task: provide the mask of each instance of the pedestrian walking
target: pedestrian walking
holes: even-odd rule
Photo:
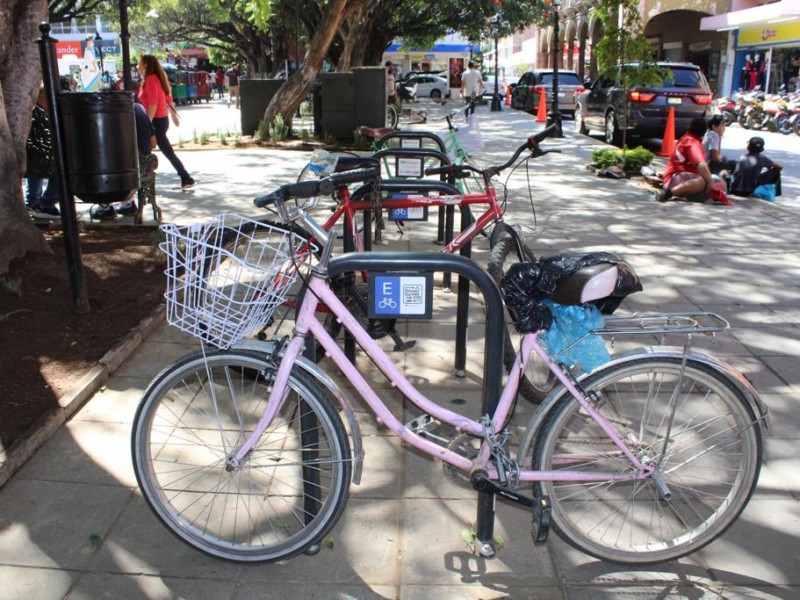
[[[170,162],[181,178],[181,189],[188,189],[194,186],[195,182],[175,153],[167,136],[170,115],[175,126],[179,126],[180,120],[172,98],[169,81],[157,58],[152,55],[144,54],[140,58],[137,68],[142,80],[138,92],[138,96],[141,103],[146,109],[154,127],[158,148]]]

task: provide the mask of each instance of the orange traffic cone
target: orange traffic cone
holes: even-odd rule
[[[675,120],[674,107],[670,107],[666,126],[659,155],[662,156],[670,156],[674,150],[675,144]]]
[[[540,92],[540,98],[536,118],[536,122],[546,122],[547,118],[546,111],[546,102],[544,93]]]
[[[511,85],[507,86],[506,87],[505,103],[506,107],[511,105]]]

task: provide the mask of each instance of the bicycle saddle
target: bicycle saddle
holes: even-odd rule
[[[365,126],[360,126],[359,129],[360,134],[364,137],[372,139],[378,139],[391,132],[396,131],[395,129],[386,127],[382,128],[373,128]]]

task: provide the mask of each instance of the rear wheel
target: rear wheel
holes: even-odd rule
[[[778,132],[784,135],[788,135],[792,133],[793,129],[792,128],[791,119],[790,115],[786,114],[782,114],[777,116],[775,120],[775,126]]]
[[[253,431],[265,409],[272,381],[266,373],[275,373],[263,356],[236,351],[189,355],[158,376],[148,388],[133,420],[132,449],[135,473],[144,498],[163,524],[184,542],[211,556],[242,562],[271,562],[294,556],[318,542],[336,523],[346,503],[351,475],[350,449],[344,426],[325,393],[306,373],[296,369],[290,374],[287,397],[282,408],[237,469],[227,463]]]
[[[796,135],[800,136],[800,117],[796,116],[795,115],[793,122],[793,130]]]
[[[632,465],[579,403],[566,392],[548,413],[537,438],[533,457],[536,470],[577,472],[590,477],[608,473],[618,478],[598,481],[552,481],[536,483],[536,493],[550,497],[553,527],[565,541],[596,558],[626,564],[644,564],[677,559],[701,548],[722,534],[740,515],[755,488],[761,464],[762,440],[753,411],[730,378],[705,364],[691,360],[683,367],[681,358],[649,356],[607,367],[588,377],[581,385],[596,408],[608,419],[641,462],[657,467],[655,471],[664,487],[659,488],[655,478],[623,480],[619,478],[635,473]]]
[[[518,392],[527,400],[535,404],[541,402],[553,388],[556,381],[555,377],[537,353],[532,353],[525,370],[521,378]],[[510,234],[500,238],[493,247],[489,258],[488,271],[499,285],[503,277],[510,266],[519,260],[515,239]],[[509,373],[517,357],[517,351],[513,340],[520,338],[514,324],[516,316],[509,311],[510,321],[507,325],[503,351],[503,359],[506,369]],[[523,244],[523,261],[532,262],[536,260],[532,251]]]
[[[435,89],[431,91],[430,96],[433,99],[438,99],[442,97],[442,95],[441,91]]]
[[[606,116],[605,121],[605,140],[607,144],[619,146],[621,143],[621,135],[618,128],[614,112],[613,111],[609,111]]]
[[[585,124],[582,113],[581,106],[578,104],[576,107],[574,115],[575,123],[575,129],[579,134],[584,135],[588,135],[588,129]]]
[[[387,104],[387,108],[386,127],[392,128],[396,128],[399,120],[399,116],[398,112],[396,108],[393,104]]]

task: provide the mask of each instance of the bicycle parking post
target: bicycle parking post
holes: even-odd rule
[[[329,275],[333,277],[341,273],[364,271],[403,272],[430,272],[449,271],[460,276],[467,284],[474,282],[483,295],[486,308],[482,398],[482,414],[493,416],[500,398],[502,378],[502,361],[495,360],[497,356],[502,356],[505,331],[504,307],[497,284],[485,270],[467,257],[443,253],[424,253],[418,252],[400,253],[370,252],[344,255],[332,258],[329,264]],[[494,494],[479,490],[478,495],[475,535],[483,556],[494,554]]]

